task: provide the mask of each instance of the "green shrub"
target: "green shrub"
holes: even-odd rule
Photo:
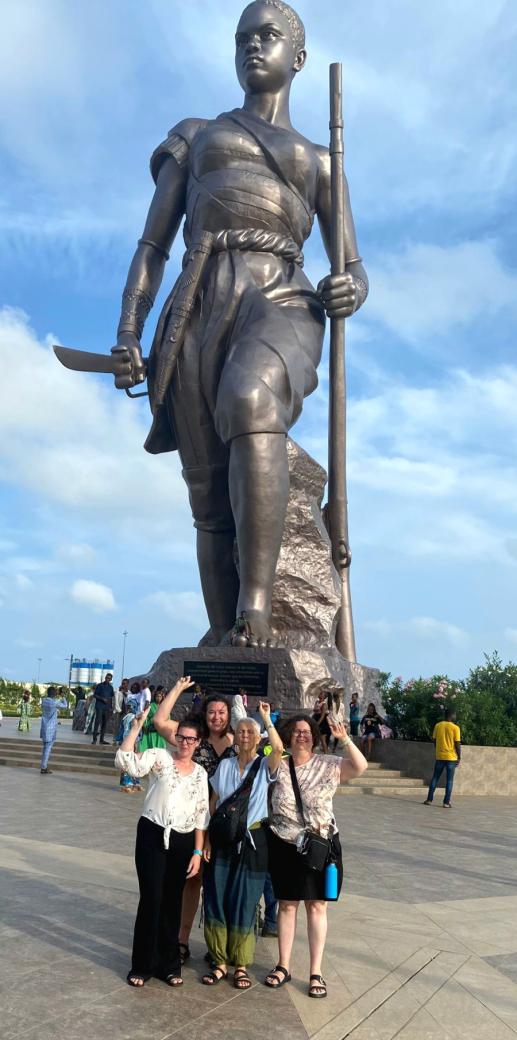
[[[409,679],[405,684],[400,676],[395,679],[383,672],[378,685],[385,712],[391,719],[398,736],[405,740],[431,741],[434,725],[445,717],[445,710],[454,707],[461,730],[463,743],[484,746],[517,746],[517,666],[511,662],[504,667],[498,653],[485,656],[485,664],[470,671],[467,679],[458,681],[439,675],[428,678]]]

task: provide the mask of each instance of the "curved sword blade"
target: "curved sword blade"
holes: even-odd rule
[[[54,345],[53,349],[56,356],[63,366],[71,370],[84,372],[103,373],[114,374],[113,357],[109,354],[103,354],[90,352]]]

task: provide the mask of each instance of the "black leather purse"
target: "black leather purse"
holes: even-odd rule
[[[243,840],[247,827],[247,817],[249,801],[253,784],[261,764],[261,759],[257,757],[244,780],[236,790],[218,806],[210,820],[208,831],[211,845],[214,849],[235,847]]]
[[[331,841],[306,826],[300,790],[292,757],[289,757],[289,769],[298,812],[302,820],[305,829],[297,843],[297,850],[304,858],[305,865],[309,868],[320,872],[324,870],[331,857]]]

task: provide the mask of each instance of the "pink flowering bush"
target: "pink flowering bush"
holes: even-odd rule
[[[394,679],[387,673],[382,673],[379,683],[379,690],[385,713],[390,719],[397,736],[402,739],[424,741],[431,740],[434,725],[445,718],[446,709],[453,708],[456,712],[464,743],[486,746],[517,746],[517,666],[511,663],[504,666],[497,653],[485,656],[485,664],[472,670],[466,679],[457,681],[446,676],[436,675],[429,678],[414,678],[404,682],[400,676]]]

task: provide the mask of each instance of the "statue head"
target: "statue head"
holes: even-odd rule
[[[245,93],[274,93],[291,82],[297,72],[302,69],[306,60],[304,25],[292,7],[280,0],[255,0],[243,11],[236,30],[236,68],[239,81]]]

